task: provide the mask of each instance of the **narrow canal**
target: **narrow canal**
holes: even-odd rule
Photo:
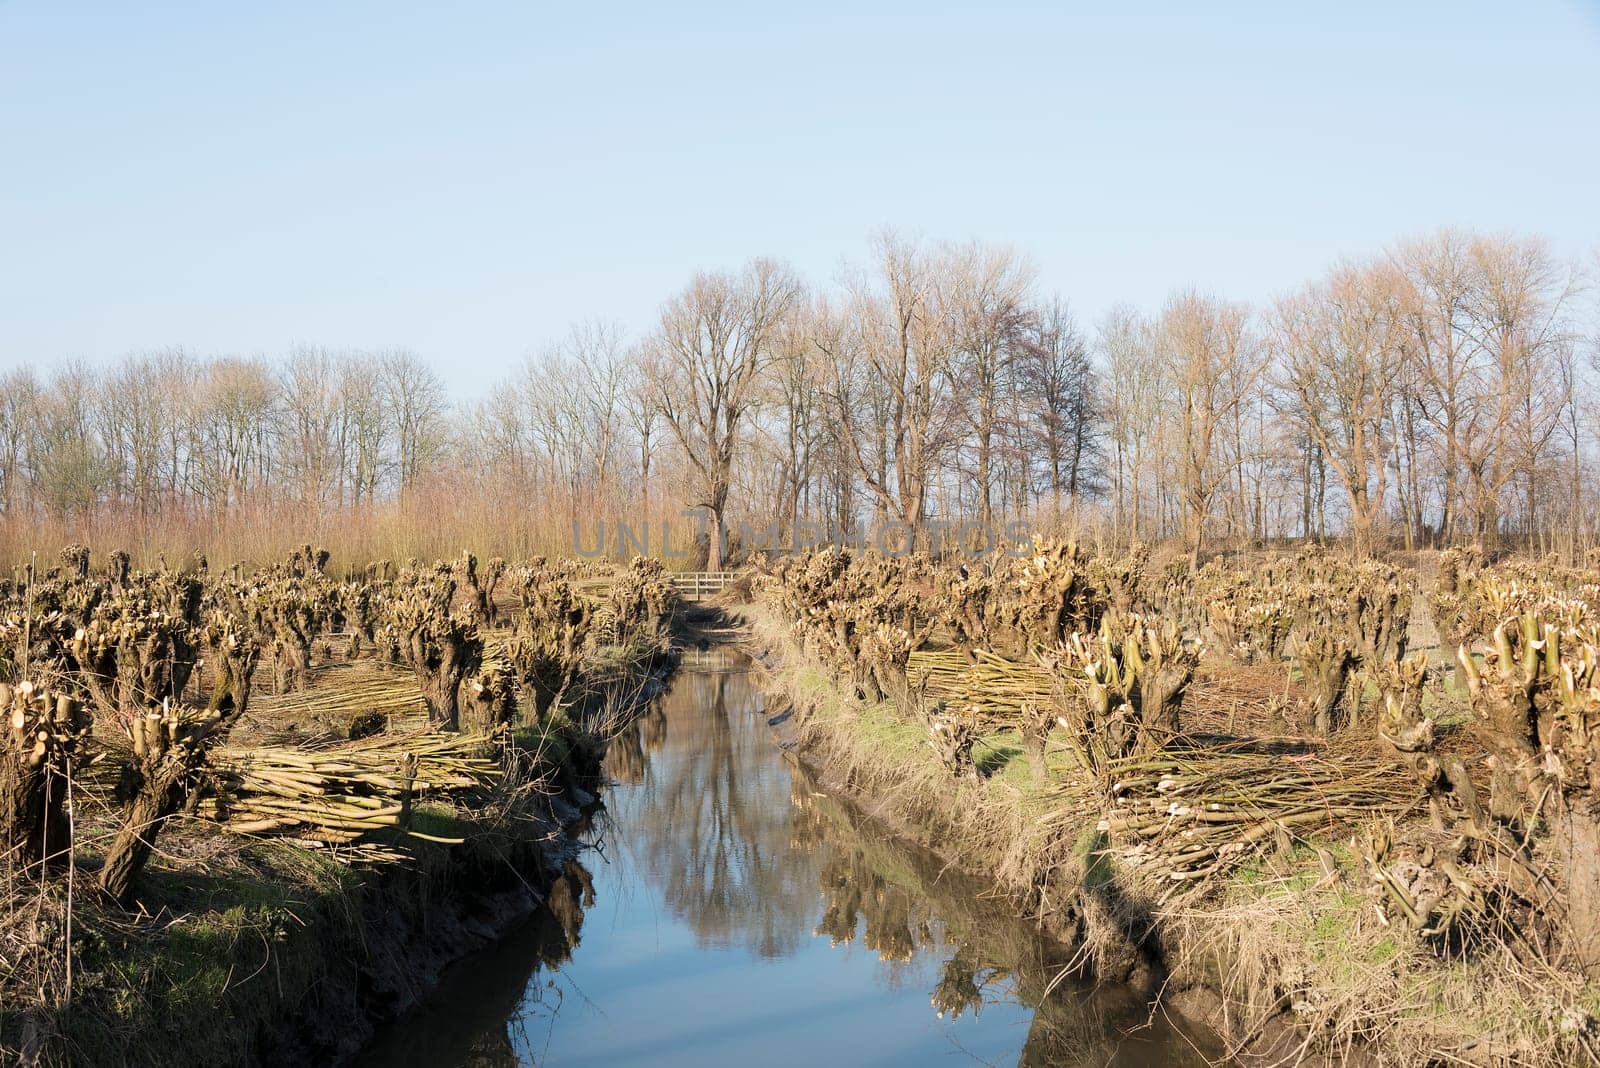
[[[655,1065],[1161,1065],[1206,1063],[1185,1039],[1128,992],[1055,981],[1067,955],[987,894],[987,883],[954,872],[820,789],[779,750],[760,693],[738,662],[729,667],[685,667],[657,704],[608,752],[607,771],[614,781],[591,831],[593,847],[557,886],[549,906],[510,939],[455,966],[433,998],[377,1037],[358,1063],[364,1066]]]

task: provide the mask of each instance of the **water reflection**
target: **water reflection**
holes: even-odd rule
[[[1204,1063],[1186,1041],[1126,991],[1057,984],[1065,953],[988,894],[988,884],[948,869],[928,853],[891,837],[852,807],[822,792],[806,773],[784,760],[765,723],[760,694],[738,670],[690,670],[608,753],[606,767],[614,782],[587,866],[570,865],[541,916],[515,939],[461,967],[430,1006],[382,1037],[362,1063],[396,1065],[818,1063],[926,1064],[933,1056],[1025,1065]]]
[[[745,673],[717,670],[685,672],[663,698],[660,709],[639,724],[640,750],[653,755],[636,789],[612,791],[607,800],[621,863],[655,886],[669,909],[692,929],[701,945],[711,947],[743,946],[765,959],[786,956],[809,934],[808,919],[815,903],[815,881],[808,858],[792,849],[788,772],[756,713],[761,704]],[[625,757],[606,768],[626,771]]]

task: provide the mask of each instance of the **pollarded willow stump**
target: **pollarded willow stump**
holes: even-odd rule
[[[74,760],[91,727],[91,720],[77,700],[69,696],[42,691],[25,681],[14,687],[0,683],[0,714],[7,716],[6,743],[0,755],[0,845],[23,866],[54,862],[66,856],[72,847],[70,822],[64,811]]]

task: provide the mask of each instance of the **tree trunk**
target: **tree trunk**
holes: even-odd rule
[[[148,860],[163,822],[178,808],[177,781],[185,769],[175,763],[165,768],[152,779],[143,779],[143,772],[133,771],[140,779],[124,812],[122,823],[106,855],[100,877],[100,886],[104,893],[124,907],[132,902],[134,884]]]
[[[723,565],[724,516],[722,506],[714,505],[709,508],[711,519],[707,529],[708,551],[706,570],[712,572],[722,571]]]
[[[1557,852],[1563,867],[1563,883],[1567,890],[1567,921],[1565,925],[1569,940],[1569,948],[1586,977],[1592,980],[1600,978],[1600,925],[1593,921],[1600,913],[1600,812],[1595,811],[1587,801],[1573,798],[1562,806],[1564,810],[1555,821]]]
[[[67,786],[66,779],[49,766],[29,767],[24,753],[7,753],[0,771],[0,843],[1,847],[24,866],[60,858],[71,848],[69,824],[64,814],[64,802]]]

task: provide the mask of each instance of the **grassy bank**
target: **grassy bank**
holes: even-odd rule
[[[1125,864],[1105,837],[1102,808],[1073,787],[1067,754],[1050,752],[1042,769],[1030,762],[1015,731],[987,730],[971,749],[978,775],[954,777],[929,744],[926,724],[888,701],[862,701],[792,644],[789,627],[760,606],[750,610],[773,692],[793,702],[795,730],[807,762],[867,808],[962,867],[990,878],[1049,930],[1078,949],[1074,964],[1086,973],[1135,983],[1211,1023],[1241,1058],[1340,1063],[1585,1064],[1594,1059],[1585,1034],[1589,1014],[1600,1011],[1600,990],[1560,970],[1531,968],[1507,951],[1440,957],[1415,933],[1385,916],[1346,824],[1298,827],[1239,865],[1209,880],[1177,885]]]

